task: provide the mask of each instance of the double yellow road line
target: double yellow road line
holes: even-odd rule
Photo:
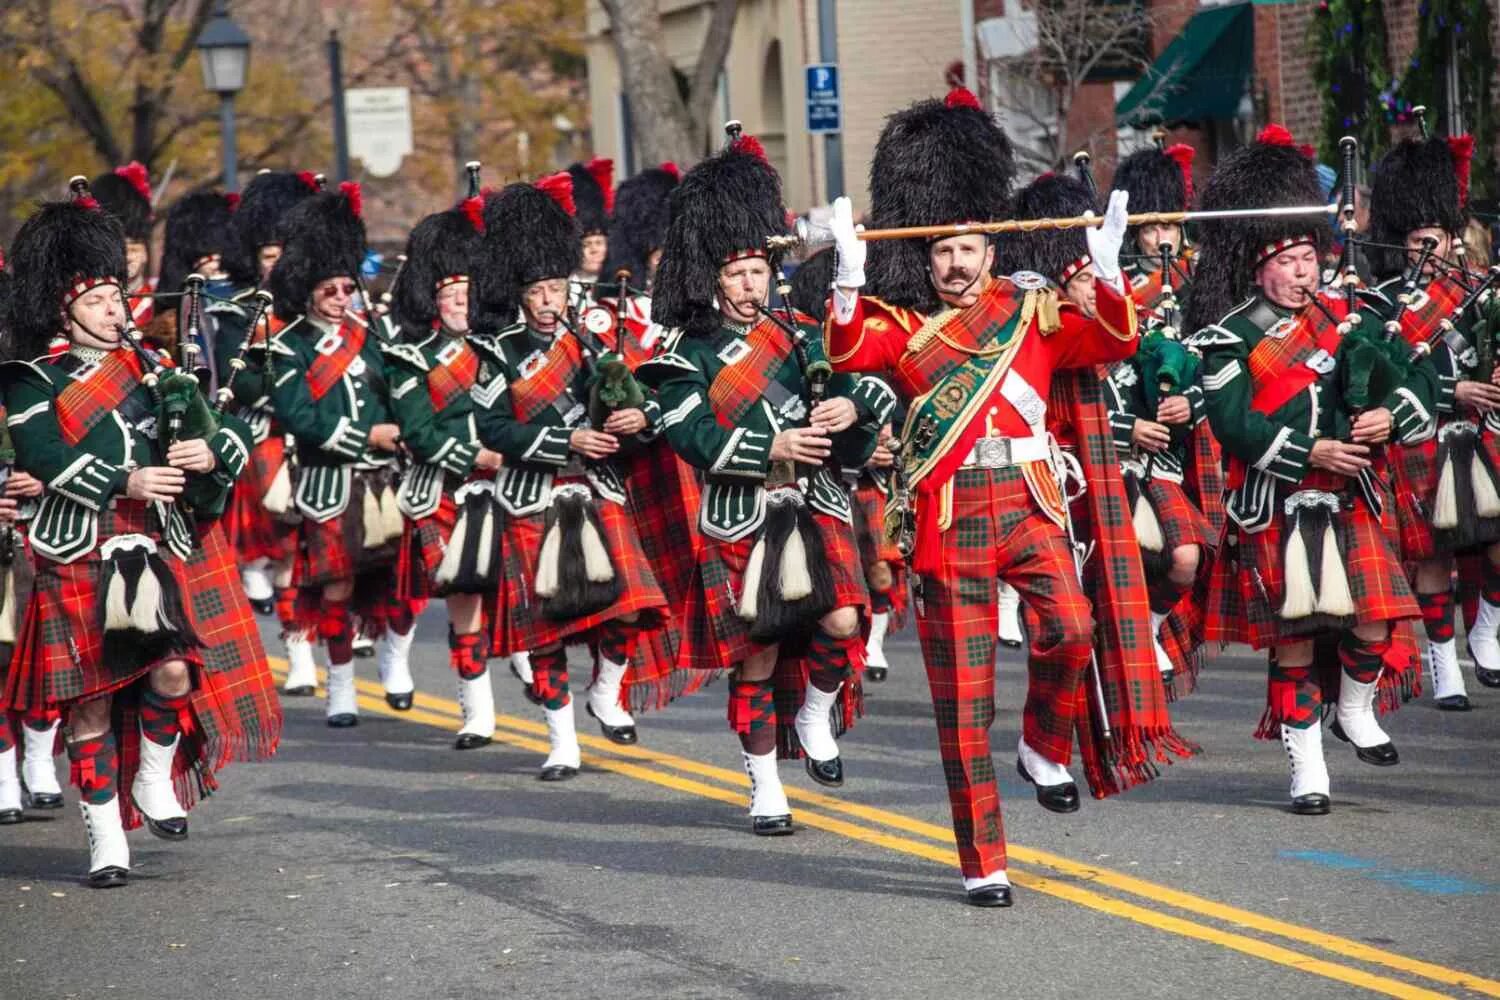
[[[1382,973],[1397,973],[1443,987],[1500,998],[1500,981],[1391,952],[1101,867],[1012,843],[1008,848],[1012,883],[1112,916],[1392,997],[1431,998],[1451,995]],[[902,814],[846,801],[819,792],[788,786],[798,824],[944,865],[952,872],[958,864],[951,829]],[[744,809],[749,782],[746,774],[639,746],[619,746],[597,736],[580,735],[585,764],[673,790]],[[386,705],[379,683],[357,681],[361,709],[455,733],[463,718],[458,703],[418,692],[412,710],[398,714]],[[543,722],[499,714],[495,741],[544,755],[549,751]],[[278,679],[285,674],[285,661],[272,660]],[[1277,940],[1294,942],[1294,949]]]

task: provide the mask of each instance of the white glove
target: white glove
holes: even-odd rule
[[[865,242],[857,238],[851,200],[846,195],[834,199],[831,226],[836,246],[835,286],[839,288],[858,289],[866,283],[865,266],[867,247]]]
[[[1127,214],[1128,192],[1114,189],[1111,193],[1104,215],[1102,227],[1089,227],[1086,231],[1086,238],[1096,279],[1104,282],[1121,292],[1123,287],[1119,258],[1127,228]]]

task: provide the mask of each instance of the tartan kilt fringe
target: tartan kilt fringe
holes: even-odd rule
[[[1384,657],[1375,700],[1375,711],[1382,716],[1389,714],[1422,694],[1422,674],[1417,623],[1411,620],[1393,621],[1390,645]],[[1326,718],[1336,705],[1341,681],[1341,670],[1334,636],[1321,636],[1315,641],[1313,678],[1319,685],[1323,708],[1322,719]],[[1268,679],[1267,704],[1253,735],[1257,740],[1280,741],[1281,717],[1271,693]]]
[[[227,540],[242,562],[250,562],[263,558],[282,563],[296,554],[297,531],[294,524],[280,520],[264,507],[263,498],[286,458],[285,438],[274,434],[252,448],[250,459],[232,491],[228,509],[223,520],[226,527]]]
[[[1164,544],[1159,559],[1150,559],[1143,548],[1142,555],[1148,586],[1159,576],[1164,577],[1170,564],[1170,553],[1179,546],[1194,545],[1199,546],[1200,558],[1196,580],[1203,581],[1209,577],[1219,539],[1208,517],[1197,507],[1181,484],[1156,478],[1141,482],[1140,487],[1153,507],[1161,527]],[[1164,621],[1160,635],[1163,648],[1174,665],[1173,682],[1165,689],[1170,703],[1195,691],[1198,677],[1205,660],[1204,625],[1202,614],[1190,597],[1191,591],[1180,599]]]
[[[626,506],[598,498],[595,503],[604,540],[621,583],[621,593],[614,603],[599,612],[563,623],[546,618],[534,590],[535,575],[545,529],[545,514],[508,518],[505,525],[502,562],[504,579],[500,599],[504,612],[493,625],[491,637],[492,655],[509,655],[515,652],[541,649],[567,640],[583,641],[587,633],[606,622],[634,613],[640,613],[639,629],[658,627],[669,615],[668,604],[642,548],[633,524],[633,513]]]

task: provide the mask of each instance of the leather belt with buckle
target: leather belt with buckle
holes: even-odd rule
[[[964,468],[998,469],[1046,459],[1049,454],[1047,439],[1039,435],[1025,438],[983,437],[977,440],[963,464]]]

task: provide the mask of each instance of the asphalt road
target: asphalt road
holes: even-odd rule
[[[737,744],[723,724],[723,683],[642,720],[639,749],[611,749],[580,711],[585,773],[563,786],[533,780],[545,748],[541,720],[509,675],[496,677],[502,741],[476,752],[451,750],[457,715],[440,611],[424,617],[414,658],[419,707],[396,719],[378,697],[373,661],[362,661],[364,721],[352,732],[327,729],[320,700],[289,699],[283,748],[273,763],[228,768],[221,792],[191,813],[192,839],[176,846],[132,833],[135,867],[128,889],[98,893],[79,884],[87,856],[75,806],[0,832],[0,997],[431,998],[1030,997],[1500,996],[1500,692],[1470,686],[1476,711],[1452,716],[1415,702],[1386,722],[1402,753],[1401,767],[1377,770],[1329,740],[1335,811],[1323,819],[1287,815],[1283,750],[1250,738],[1263,700],[1264,666],[1241,650],[1217,658],[1176,718],[1205,752],[1147,787],[1062,817],[1043,811],[1013,772],[1021,693],[1018,654],[1004,653],[995,746],[1006,806],[1016,907],[979,911],[962,904],[926,687],[912,631],[891,638],[891,680],[869,689],[867,718],[842,742],[849,782],[833,795],[784,764],[798,830],[794,837],[763,841],[749,836]]]

